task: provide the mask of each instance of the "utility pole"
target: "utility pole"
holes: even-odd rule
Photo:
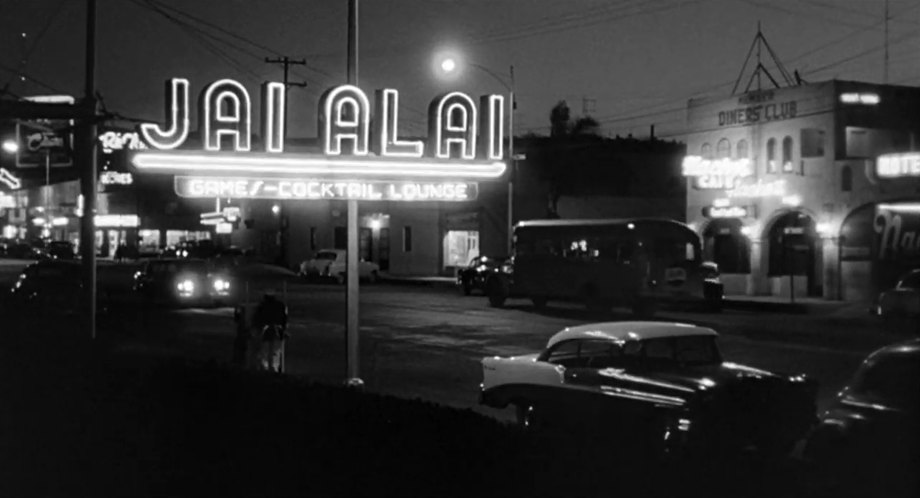
[[[362,388],[364,384],[359,375],[359,290],[358,257],[359,244],[358,237],[358,201],[350,198],[347,202],[347,245],[346,278],[346,385],[356,388]],[[358,85],[358,62],[357,58],[358,42],[358,0],[348,0],[347,43],[347,83],[351,85]]]
[[[303,87],[307,87],[307,82],[289,82],[289,69],[291,65],[306,65],[305,59],[297,59],[293,60],[286,56],[283,57],[271,58],[266,57],[264,62],[272,64],[281,64],[283,68],[283,83],[285,87],[285,94],[290,86]],[[279,260],[286,268],[287,264],[287,253],[286,248],[287,242],[288,216],[286,211],[283,206],[279,214],[279,235],[278,239],[279,247]],[[287,124],[288,116],[288,103],[289,99],[285,96],[284,103],[285,111],[284,115],[283,132],[283,138],[287,138],[288,128]]]
[[[884,23],[884,64],[883,83],[888,85],[889,69],[889,1],[885,0]]]
[[[77,166],[80,172],[80,183],[83,200],[83,210],[80,225],[80,240],[81,272],[83,288],[81,303],[85,314],[84,324],[91,339],[96,339],[96,263],[94,223],[96,200],[96,135],[95,61],[96,51],[95,35],[96,13],[96,0],[87,0],[85,62],[85,87],[82,107],[86,115],[80,120],[78,140],[79,151]]]

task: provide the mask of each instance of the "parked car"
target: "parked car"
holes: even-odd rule
[[[332,249],[325,249],[317,252],[314,257],[301,263],[299,271],[299,275],[304,278],[315,278],[332,279],[341,284],[345,283],[346,278],[347,254],[346,250]],[[358,262],[359,278],[372,283],[378,281],[380,269],[378,263],[362,260]]]
[[[898,331],[905,330],[920,332],[920,269],[915,269],[903,275],[894,287],[880,293],[873,311],[884,320],[889,329]]]
[[[462,290],[465,295],[470,295],[474,289],[485,293],[485,284],[487,279],[490,274],[498,270],[504,262],[509,259],[506,257],[492,257],[484,255],[480,255],[472,259],[467,266],[458,270],[457,275],[457,284]]]
[[[134,291],[146,298],[171,304],[186,305],[222,305],[231,298],[231,279],[221,272],[212,272],[206,260],[182,258],[149,259],[134,276]]]
[[[920,492],[920,480],[916,471],[920,464],[920,338],[877,349],[865,359],[845,387],[839,392],[830,408],[821,414],[819,423],[808,437],[804,452],[805,457],[815,463],[823,477],[832,479],[840,489],[860,491],[849,496],[918,496]]]
[[[7,246],[6,256],[10,258],[23,259],[41,259],[45,254],[41,248],[36,247],[32,244],[20,241],[18,242],[14,242]]]
[[[69,241],[50,241],[46,247],[46,252],[49,257],[53,259],[68,260],[75,259],[76,253],[74,244]]]
[[[543,352],[513,357],[487,357],[482,360],[481,404],[498,408],[515,406],[518,422],[525,427],[564,427],[567,433],[587,432],[595,441],[598,437],[640,437],[642,448],[655,448],[656,452],[731,450],[753,445],[765,453],[776,455],[787,453],[815,422],[817,384],[803,375],[785,375],[725,361],[719,351],[716,332],[709,328],[679,323],[647,321],[594,323],[567,328],[551,336]]]
[[[75,313],[78,308],[81,288],[80,269],[80,263],[73,261],[58,261],[46,259],[26,266],[10,290],[5,305],[10,309],[60,313],[64,314]]]

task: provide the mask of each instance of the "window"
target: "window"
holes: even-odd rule
[[[844,165],[841,170],[841,191],[846,192],[852,191],[852,170],[850,166]]]
[[[403,226],[403,252],[412,252],[412,230],[411,226]]]
[[[583,366],[600,369],[615,367],[619,365],[620,348],[617,343],[607,340],[585,340],[580,343],[579,357],[583,362]]]
[[[722,138],[717,142],[716,158],[718,159],[731,158],[731,148],[730,141],[726,138]]]
[[[699,365],[720,363],[721,359],[718,349],[713,338],[706,336],[687,336],[675,338],[676,360],[681,363]]]
[[[747,140],[742,139],[737,142],[736,147],[736,159],[745,159],[749,158],[749,151],[748,144]]]
[[[568,367],[574,366],[578,361],[578,341],[574,340],[568,340],[557,344],[545,354],[544,361],[554,364],[562,365]]]
[[[788,173],[793,171],[792,156],[793,141],[791,137],[787,136],[783,139],[782,146],[782,168],[784,173]]]
[[[825,133],[823,129],[810,129],[806,128],[801,130],[800,138],[801,140],[801,157],[806,158],[823,157],[825,154]]]
[[[770,138],[767,142],[766,147],[767,169],[767,173],[777,173],[776,155],[776,141],[774,138]]]
[[[710,143],[705,143],[701,145],[700,154],[703,159],[711,160],[713,158],[712,151],[712,147]]]

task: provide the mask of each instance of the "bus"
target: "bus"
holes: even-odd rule
[[[638,316],[652,316],[661,303],[681,303],[702,305],[713,310],[721,309],[722,285],[718,280],[718,271],[714,264],[701,261],[701,238],[685,224],[673,220],[652,218],[564,220],[559,219],[523,221],[514,226],[512,258],[486,282],[486,291],[491,307],[501,307],[510,296],[530,298],[536,308],[544,308],[549,300],[582,302],[592,311],[608,310],[614,306],[627,306]]]

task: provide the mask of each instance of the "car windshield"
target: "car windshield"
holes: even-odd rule
[[[330,251],[322,251],[317,253],[314,259],[319,260],[335,260],[337,257],[337,253]]]
[[[910,273],[904,277],[898,285],[898,288],[920,289],[920,271]]]
[[[624,353],[641,359],[643,364],[663,366],[672,365],[709,365],[721,363],[721,356],[713,336],[695,336],[669,337],[643,340],[637,347],[626,347]]]

